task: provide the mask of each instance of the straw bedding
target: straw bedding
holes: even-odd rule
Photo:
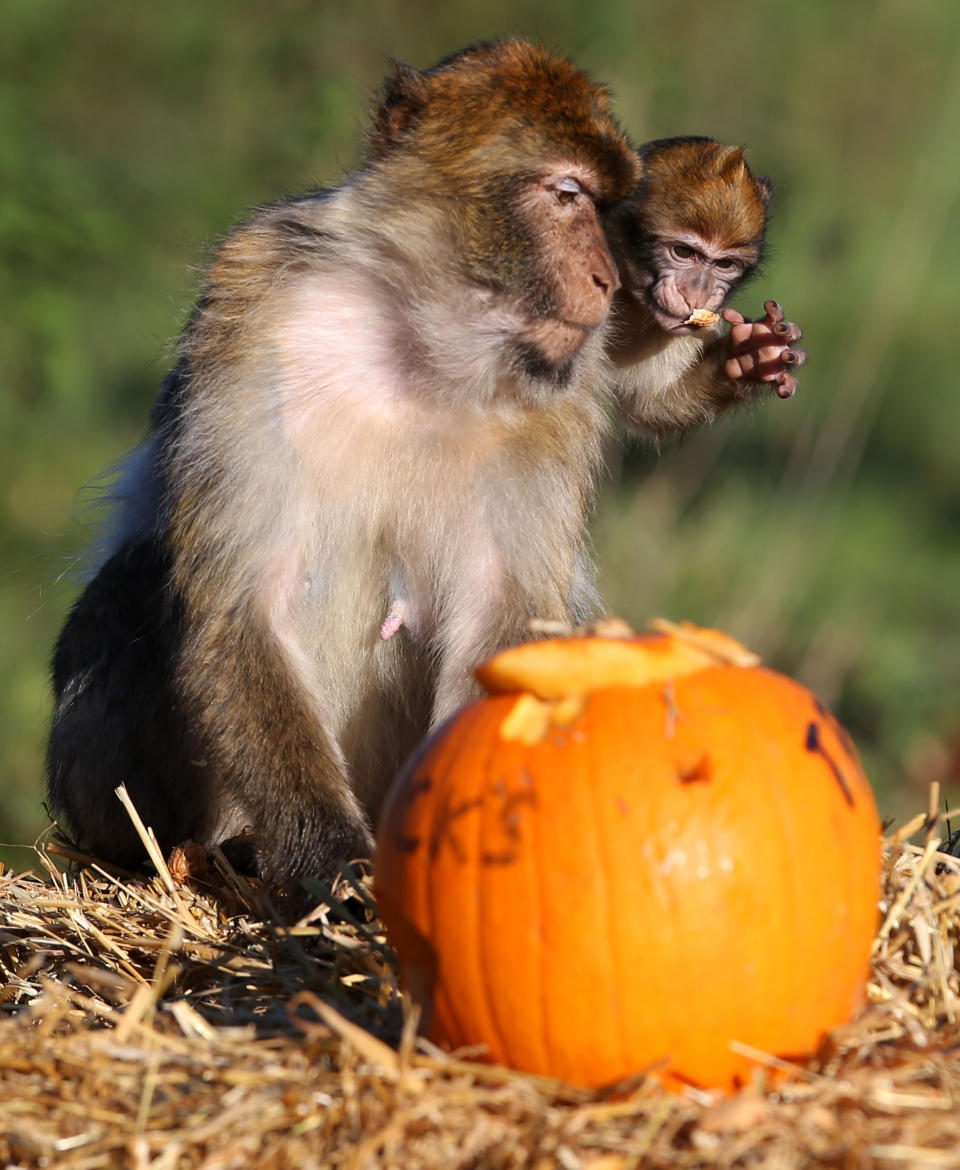
[[[869,1004],[857,1019],[829,1037],[809,1066],[783,1078],[759,1052],[754,1083],[726,1101],[693,1090],[674,1096],[644,1077],[606,1092],[588,1092],[441,1053],[416,1037],[416,1020],[397,994],[393,961],[377,920],[368,876],[346,870],[309,919],[293,929],[279,926],[263,893],[232,873],[223,857],[213,869],[189,850],[163,862],[155,879],[113,874],[89,861],[62,874],[49,855],[64,848],[53,841],[38,851],[40,873],[0,876],[0,1164],[17,1167],[262,1168],[447,1168],[517,1167],[612,1170],[646,1167],[960,1167],[960,860],[948,854],[941,818],[929,812],[887,840],[885,872]]]

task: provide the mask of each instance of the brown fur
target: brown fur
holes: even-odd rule
[[[765,234],[771,188],[768,180],[755,177],[746,162],[743,149],[702,138],[680,138],[655,141],[639,148],[644,174],[637,194],[644,230],[651,235],[662,236],[685,229],[712,241],[720,248],[752,250],[754,264],[759,261]]]

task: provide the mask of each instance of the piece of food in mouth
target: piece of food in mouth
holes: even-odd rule
[[[703,309],[695,309],[683,323],[693,325],[700,327],[711,327],[716,325],[720,319],[718,313]]]

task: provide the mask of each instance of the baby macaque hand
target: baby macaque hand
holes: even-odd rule
[[[791,370],[799,370],[806,361],[806,351],[794,348],[792,344],[803,336],[798,326],[783,319],[783,311],[775,301],[769,300],[765,302],[765,317],[755,322],[748,321],[738,311],[728,308],[722,311],[723,318],[731,327],[728,342],[728,356],[724,364],[724,373],[728,379],[776,383],[778,396],[785,399],[794,396],[798,383]]]

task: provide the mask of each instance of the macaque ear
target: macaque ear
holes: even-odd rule
[[[765,204],[769,204],[773,194],[773,186],[770,180],[765,177],[756,177],[756,183],[759,194]]]
[[[383,157],[402,142],[417,116],[427,104],[428,92],[428,81],[426,75],[413,67],[395,61],[385,84],[383,97],[375,116],[369,136],[369,148],[371,156],[375,160]]]

